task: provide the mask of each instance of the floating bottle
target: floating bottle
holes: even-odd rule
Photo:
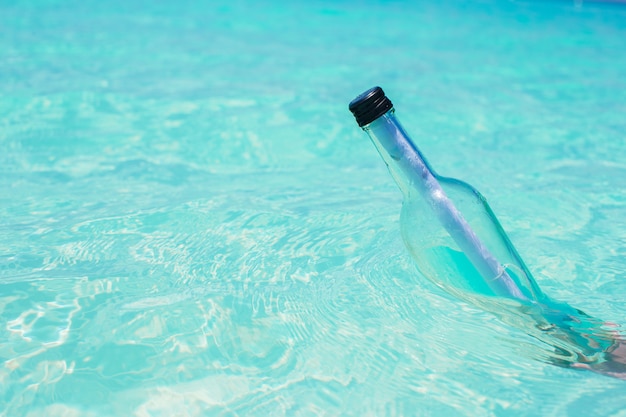
[[[524,302],[541,300],[543,295],[484,198],[474,187],[460,180],[440,176],[432,169],[423,155],[399,123],[391,102],[380,87],[374,87],[357,97],[349,106],[357,121],[373,142],[403,194],[404,199],[401,215],[401,227],[403,239],[420,271],[436,284],[452,292],[460,291],[510,298]]]
[[[511,322],[519,323],[522,315],[530,325],[524,330],[551,346],[555,353],[548,361],[560,366],[590,369],[611,376],[626,378],[626,344],[617,332],[607,328],[606,324],[565,303],[553,301],[542,292],[481,193],[461,180],[439,176],[433,169],[398,121],[393,105],[380,87],[373,87],[355,98],[348,106],[359,126],[368,134],[403,194],[401,217],[401,231],[403,239],[420,273],[443,289],[468,301],[476,301],[477,295],[480,299],[511,300],[509,311],[499,315]],[[493,311],[498,305],[479,302],[480,306]]]

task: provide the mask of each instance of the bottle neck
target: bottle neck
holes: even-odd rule
[[[428,191],[431,185],[436,182],[437,175],[430,167],[423,155],[411,140],[395,116],[395,111],[393,108],[369,124],[363,127],[381,155],[395,181],[406,197],[412,189],[417,188],[420,193]]]

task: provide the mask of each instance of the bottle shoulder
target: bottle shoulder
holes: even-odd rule
[[[455,178],[436,175],[436,177],[439,182],[444,190],[451,189],[460,191],[464,191],[476,197],[483,202],[487,200],[482,193],[476,188],[472,185],[462,180]]]

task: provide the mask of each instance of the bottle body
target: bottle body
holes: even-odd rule
[[[435,283],[453,293],[467,293],[505,297],[525,302],[535,302],[544,298],[527,268],[508,238],[482,195],[470,185],[459,180],[439,176],[430,168],[429,164],[401,126],[392,107],[387,112],[363,127],[378,150],[403,194],[404,198],[401,216],[401,226],[403,239],[420,272]]]

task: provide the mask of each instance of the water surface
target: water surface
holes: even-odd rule
[[[350,99],[377,83],[390,95],[407,130],[439,173],[468,181],[483,192],[544,291],[601,318],[625,325],[626,265],[626,122],[626,9],[619,5],[497,1],[453,2],[316,1],[305,4],[234,1],[87,2],[3,1],[0,13],[0,416],[337,416],[524,416],[595,416],[620,415],[626,407],[623,382],[591,373],[558,368],[540,361],[548,347],[494,316],[442,292],[418,274],[401,242],[398,220],[402,198],[377,154],[346,108]]]

